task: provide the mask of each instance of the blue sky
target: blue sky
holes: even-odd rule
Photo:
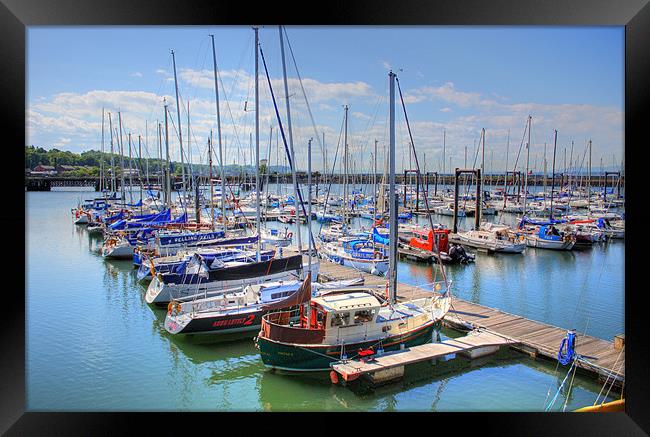
[[[331,166],[343,119],[343,105],[349,105],[349,143],[356,169],[369,170],[375,138],[381,151],[388,142],[387,72],[391,68],[398,73],[420,161],[426,152],[426,170],[441,170],[443,137],[445,131],[445,168],[463,166],[466,145],[472,163],[481,128],[486,128],[486,170],[502,171],[505,165],[507,135],[510,128],[509,169],[513,166],[528,113],[533,116],[531,167],[540,168],[545,142],[550,169],[554,128],[558,130],[558,167],[563,165],[563,152],[574,140],[574,156],[582,157],[588,140],[592,138],[594,167],[602,157],[605,165],[620,164],[623,155],[624,81],[624,29],[620,27],[286,27],[316,126],[312,125],[289,50],[286,49],[295,146],[299,167],[306,168],[306,143],[310,136],[314,138],[313,167],[320,170],[324,164],[320,137],[325,131],[325,145]],[[147,126],[149,155],[156,155],[155,123],[163,117],[162,99],[166,95],[173,121],[177,125],[170,48],[175,51],[182,110],[181,127],[185,143],[187,134],[186,104],[190,101],[192,161],[206,162],[206,139],[211,129],[216,129],[210,34],[214,34],[221,80],[222,120],[227,163],[250,158],[249,134],[253,131],[253,32],[250,27],[190,27],[30,27],[27,32],[27,144],[76,151],[100,148],[102,106],[116,118],[121,110],[125,132],[145,136],[145,120]],[[261,27],[260,38],[286,129],[278,26]],[[260,141],[262,158],[267,156],[270,125],[277,133],[277,125],[260,59]],[[408,166],[407,133],[398,104],[398,170]],[[173,159],[179,159],[177,137],[171,141]],[[272,163],[278,158],[274,137],[271,156]],[[383,152],[379,152],[379,168],[383,168]]]

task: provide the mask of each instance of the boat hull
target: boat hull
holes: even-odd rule
[[[321,371],[330,370],[331,363],[341,360],[342,345],[297,345],[274,342],[263,337],[258,337],[257,343],[263,363],[269,368],[295,372]],[[382,344],[385,351],[398,350],[403,343],[406,348],[431,342],[435,323],[431,321],[425,325],[403,334],[383,339]],[[348,357],[354,356],[359,349],[365,349],[378,346],[379,339],[373,339],[344,345]]]
[[[145,295],[145,299],[148,304],[162,305],[166,305],[173,299],[179,299],[203,293],[210,294],[218,294],[223,290],[227,288],[238,287],[270,281],[289,280],[295,280],[299,275],[298,270],[289,270],[274,274],[243,279],[220,281],[213,281],[201,283],[189,284],[182,284],[165,283],[158,274],[153,278],[148,287]],[[312,277],[317,277],[319,267],[318,263],[313,263],[311,266]],[[308,271],[307,265],[303,265],[303,271]]]
[[[481,241],[475,238],[471,238],[461,234],[457,234],[458,242],[463,245],[479,249],[487,250],[488,252],[509,253],[522,253],[526,247],[526,243],[513,243],[505,244],[497,240],[493,240]]]
[[[104,258],[117,259],[133,259],[134,248],[129,244],[121,244],[119,245],[115,245],[111,247],[102,249],[102,255]]]
[[[537,248],[543,249],[558,250],[571,250],[575,244],[575,240],[570,241],[554,240],[547,240],[541,239],[536,236],[526,236],[525,238],[527,246]]]
[[[235,314],[221,315],[203,318],[199,317],[191,318],[186,314],[187,319],[179,318],[167,314],[164,325],[165,329],[171,334],[218,334],[219,336],[228,334],[230,338],[233,334],[240,334],[245,337],[248,333],[251,338],[261,329],[262,317],[266,312],[262,310],[256,310]]]
[[[388,270],[389,264],[389,260],[374,261],[376,260],[357,260],[335,254],[323,253],[322,253],[324,257],[331,262],[353,268],[357,270],[381,276],[385,274]]]

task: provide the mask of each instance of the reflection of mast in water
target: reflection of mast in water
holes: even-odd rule
[[[481,286],[481,277],[480,270],[479,266],[473,266],[472,281],[471,301],[476,303],[480,302],[480,293],[479,293]]]

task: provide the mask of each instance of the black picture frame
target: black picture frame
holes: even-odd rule
[[[577,432],[586,435],[642,435],[650,433],[650,393],[646,369],[650,368],[644,299],[648,289],[643,274],[643,185],[643,165],[648,162],[645,115],[648,107],[650,69],[647,43],[650,39],[650,7],[647,0],[599,1],[471,0],[457,0],[453,2],[425,2],[416,0],[357,2],[330,1],[318,4],[291,2],[223,2],[203,0],[184,2],[169,0],[113,0],[109,2],[85,0],[0,0],[0,81],[4,152],[14,162],[3,167],[5,187],[11,207],[0,210],[0,225],[3,232],[14,234],[15,241],[6,243],[13,253],[5,257],[6,277],[18,278],[18,284],[6,282],[2,295],[2,315],[0,372],[0,431],[9,435],[75,434],[94,435],[112,435],[136,432],[138,421],[150,433],[198,432],[193,428],[205,424],[210,432],[255,432],[249,426],[257,424],[262,432],[275,428],[288,432],[312,432],[303,426],[295,428],[296,415],[281,414],[265,415],[264,419],[247,421],[239,414],[229,413],[216,420],[214,414],[190,413],[191,417],[175,418],[169,413],[53,413],[25,412],[25,295],[19,292],[27,286],[19,274],[25,264],[24,241],[15,230],[25,226],[24,197],[19,185],[24,157],[18,144],[25,141],[25,93],[26,25],[213,25],[267,23],[318,25],[530,25],[550,26],[583,25],[617,25],[626,27],[625,94],[626,228],[625,259],[626,413],[598,414],[518,413],[514,414],[450,413],[396,415],[387,418],[369,415],[346,415],[347,423],[362,430],[370,420],[375,431],[379,422],[395,423],[406,432],[422,427],[431,432],[441,432],[445,427],[454,432],[472,432],[526,435],[551,435]],[[332,420],[331,430],[349,429]],[[418,420],[418,427],[412,427],[410,420]]]

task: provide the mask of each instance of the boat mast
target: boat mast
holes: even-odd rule
[[[343,205],[343,224],[344,234],[347,234],[347,215],[346,213],[349,206],[348,203],[348,145],[347,137],[348,119],[348,105],[345,105],[344,108],[345,113],[344,136],[344,177],[343,194],[344,198]]]
[[[137,166],[139,170],[140,188],[140,209],[142,215],[142,207],[143,191],[143,187],[141,175],[142,159],[142,150],[141,135],[138,135],[138,141],[139,151],[138,150],[139,157],[139,165]]]
[[[312,222],[312,189],[311,158],[311,150],[312,138],[310,138],[308,142],[308,193],[307,222],[307,226],[309,230],[308,253],[308,271],[311,272],[312,266],[312,244],[313,242],[311,230]]]
[[[194,183],[195,184],[193,171],[191,149],[191,139],[190,116],[190,103],[188,99],[187,106],[187,132],[188,136],[187,140],[188,160],[188,187],[191,194]]]
[[[145,119],[145,152],[148,158],[150,156],[148,150],[148,123]],[[149,160],[147,157],[145,160],[145,168],[146,168],[145,172],[147,184],[150,188],[149,179]]]
[[[256,171],[255,183],[256,197],[256,225],[258,238],[257,241],[257,262],[261,261],[260,251],[261,247],[261,240],[260,197],[260,186],[259,181],[260,177],[259,170],[260,163],[259,150],[259,70],[259,27],[253,27],[255,34],[255,116],[255,151],[256,161],[255,165]],[[298,219],[298,210],[297,205],[298,199],[296,195],[296,214]]]
[[[158,162],[159,174],[157,178],[157,181],[164,194],[165,192],[165,185],[163,165],[162,152],[162,128],[161,123],[157,120],[156,125],[157,123],[158,141]]]
[[[212,151],[211,147],[212,139],[212,129],[210,132],[210,136],[208,139],[208,146],[209,166],[210,192],[211,217],[212,230],[215,231],[214,203],[214,188],[213,184],[212,165]]]
[[[554,148],[553,152],[552,173],[551,195],[550,216],[551,221],[553,218],[553,196],[555,177],[555,159],[556,155],[557,135],[557,130],[555,130],[554,133]]]
[[[391,70],[389,74],[390,99],[389,104],[389,164],[389,212],[389,271],[389,302],[392,304],[396,303],[397,283],[397,255],[398,235],[397,215],[398,213],[395,186],[395,75]]]
[[[169,146],[168,111],[168,106],[165,99],[164,107],[165,115],[165,135],[166,157],[166,199],[165,199],[167,207],[170,208],[171,206],[171,197],[172,193],[171,180],[171,170],[170,153]]]
[[[269,190],[269,183],[271,163],[271,157],[272,137],[273,127],[271,124],[270,128],[269,141],[267,153],[267,159],[265,185],[264,184],[265,190],[265,194],[264,199],[265,197],[266,206],[265,211],[268,212]]]
[[[546,163],[546,143],[544,143],[544,163],[543,161],[544,169],[544,178],[542,179],[542,183],[544,187],[543,192],[544,190],[544,205],[546,205],[546,177],[548,173],[548,171]]]
[[[587,173],[587,217],[591,216],[591,140],[589,140],[589,169]]]
[[[121,113],[122,112],[118,111],[119,131],[120,154],[121,176],[121,193],[122,203],[125,203],[126,199],[125,193],[124,166],[123,143],[122,130]]]
[[[483,139],[483,145],[481,155],[481,191],[479,191],[479,197],[476,202],[478,206],[476,212],[479,222],[480,227],[481,211],[483,207],[483,190],[485,190],[484,180],[485,176],[484,177],[485,169],[485,128],[481,128],[481,136]]]
[[[572,184],[573,164],[573,150],[574,142],[572,139],[571,145],[569,163],[569,167],[570,171],[568,179],[569,185],[569,193],[571,193],[572,188]]]
[[[102,106],[102,126],[101,141],[100,164],[100,192],[103,193],[105,187],[104,180],[104,120],[105,116],[104,113],[104,109]]]
[[[376,218],[377,210],[377,146],[378,142],[375,138],[374,145],[374,156],[373,179],[373,199],[374,203],[373,216],[373,224]],[[374,243],[374,238],[373,241]]]
[[[112,183],[111,189],[112,193],[116,193],[116,178],[115,174],[114,155],[114,149],[113,134],[111,114],[110,112],[108,113],[109,121],[110,140],[111,154],[111,185]]]
[[[508,129],[507,141],[506,160],[505,170],[506,169],[504,180],[504,203],[503,207],[505,212],[505,210],[507,202],[507,190],[508,168],[509,146],[510,129]],[[513,175],[513,184],[514,182],[514,173]]]
[[[175,60],[175,55],[172,49],[171,52],[173,63],[174,76],[175,88],[176,104],[178,127],[178,135],[180,146],[180,151],[182,178],[183,200],[183,206],[185,207],[186,188],[185,175],[185,169],[183,149],[182,133],[180,112],[179,95],[178,89],[176,69]]]
[[[292,126],[291,122],[290,107],[286,67],[283,38],[282,26],[279,26],[279,31],[282,63],[284,87],[287,113],[287,121],[290,152],[291,156],[294,163],[292,171],[294,198],[296,221],[296,234],[298,247],[298,251],[302,253],[301,237],[298,202],[299,202],[297,179],[296,175],[297,167],[293,145]]]
[[[527,193],[528,187],[528,175],[529,167],[530,147],[531,135],[532,117],[533,116],[529,115],[528,120],[528,140],[526,148],[527,152],[526,170],[525,174],[524,185],[524,198],[523,211],[522,213],[524,217],[526,214]]]
[[[442,167],[442,173],[444,176],[445,170],[445,158],[446,140],[446,130],[443,129],[443,148]]]
[[[133,194],[132,190],[133,182],[132,175],[133,171],[132,164],[132,150],[131,133],[130,131],[128,135],[129,155],[129,193],[130,203],[133,204]]]
[[[222,219],[224,228],[224,232],[226,232],[226,214],[225,203],[226,195],[225,178],[223,160],[223,156],[222,137],[220,117],[219,96],[219,91],[217,75],[218,73],[216,59],[216,53],[214,39],[214,35],[210,35],[212,41],[213,61],[213,67],[215,86],[215,94],[217,125],[217,133],[219,153],[219,159],[221,179],[221,199]]]

